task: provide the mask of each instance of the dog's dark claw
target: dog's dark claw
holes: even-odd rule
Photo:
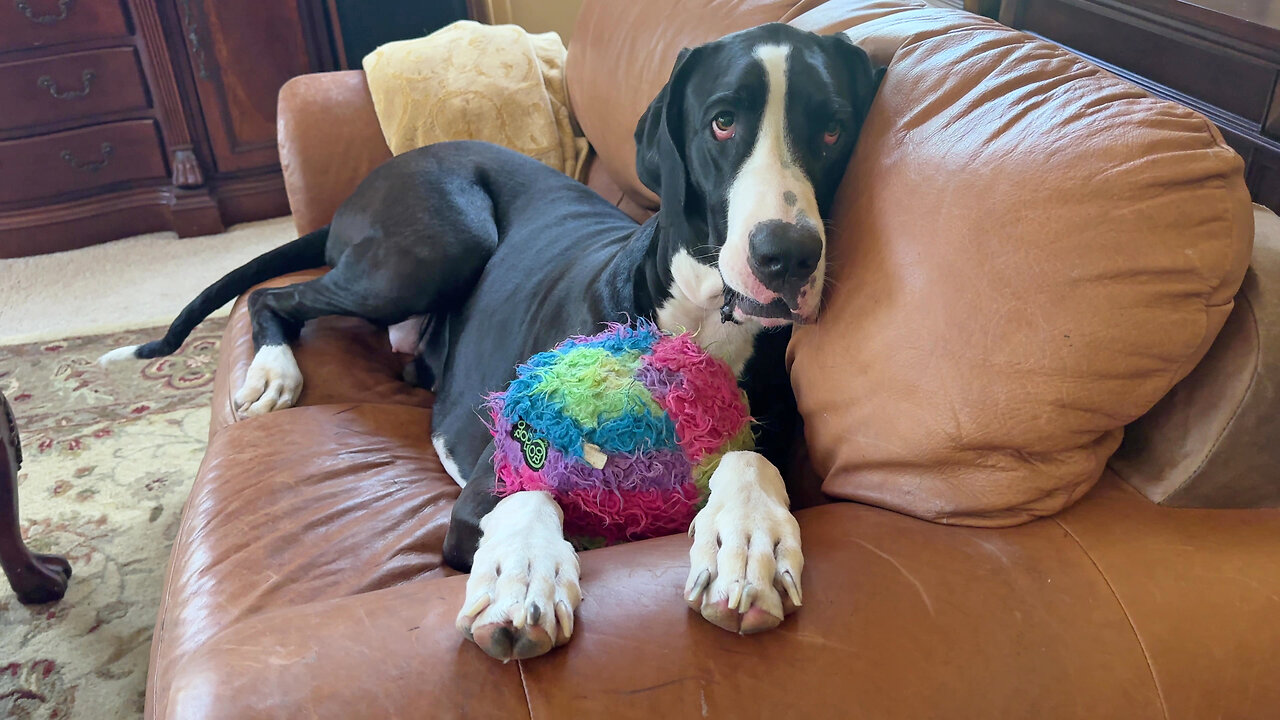
[[[703,569],[696,577],[690,578],[686,585],[685,594],[685,598],[688,603],[695,604],[700,604],[702,595],[711,581],[709,570]]]

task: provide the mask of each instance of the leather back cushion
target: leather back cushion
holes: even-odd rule
[[[1155,98],[1054,46],[968,15],[915,9],[859,24],[849,34],[890,67],[840,192],[830,245],[832,290],[819,324],[796,331],[790,351],[793,379],[814,461],[828,493],[948,523],[1009,525],[1060,510],[1092,487],[1121,438],[1123,426],[1144,413],[1196,365],[1222,327],[1249,260],[1253,226],[1242,161],[1203,116]]]
[[[788,358],[810,451],[827,493],[947,523],[1009,525],[1058,511],[1095,483],[1127,424],[1150,408],[1199,361],[1226,319],[1249,259],[1253,223],[1240,159],[1201,115],[1154,98],[1058,48],[965,12],[932,9],[912,0],[754,1],[679,5],[673,0],[628,4],[588,0],[579,19],[567,69],[576,116],[610,174],[629,198],[654,203],[635,178],[631,132],[646,104],[664,82],[677,50],[747,26],[780,19],[819,33],[844,30],[889,69],[840,192],[829,239],[830,281],[820,322],[796,331]]]
[[[653,210],[658,204],[657,198],[639,182],[635,169],[634,131],[641,115],[667,80],[680,48],[695,46],[739,30],[778,20],[796,4],[793,0],[733,0],[710,3],[681,3],[677,0],[646,0],[642,2],[619,2],[615,0],[586,0],[579,14],[566,63],[566,77],[573,114],[597,155],[596,161],[610,175],[631,203]]]

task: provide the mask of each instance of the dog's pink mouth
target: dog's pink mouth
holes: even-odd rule
[[[798,302],[793,308],[781,297],[776,297],[769,302],[763,303],[731,289],[726,284],[724,304],[721,311],[722,321],[752,319],[767,327],[775,327],[791,323],[802,324],[813,322],[816,318],[812,315],[801,312]]]

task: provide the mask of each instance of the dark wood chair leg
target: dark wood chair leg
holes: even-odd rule
[[[64,596],[72,570],[66,559],[60,556],[31,553],[21,537],[17,486],[19,469],[22,461],[20,441],[15,418],[7,399],[0,392],[0,405],[4,411],[0,422],[0,564],[20,602],[27,604],[45,603],[59,600]]]

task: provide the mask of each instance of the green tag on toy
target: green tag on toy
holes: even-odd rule
[[[547,460],[548,444],[546,440],[534,437],[532,428],[523,420],[519,420],[516,425],[512,427],[511,437],[520,443],[523,457],[528,467],[534,471],[540,471],[544,466]]]

